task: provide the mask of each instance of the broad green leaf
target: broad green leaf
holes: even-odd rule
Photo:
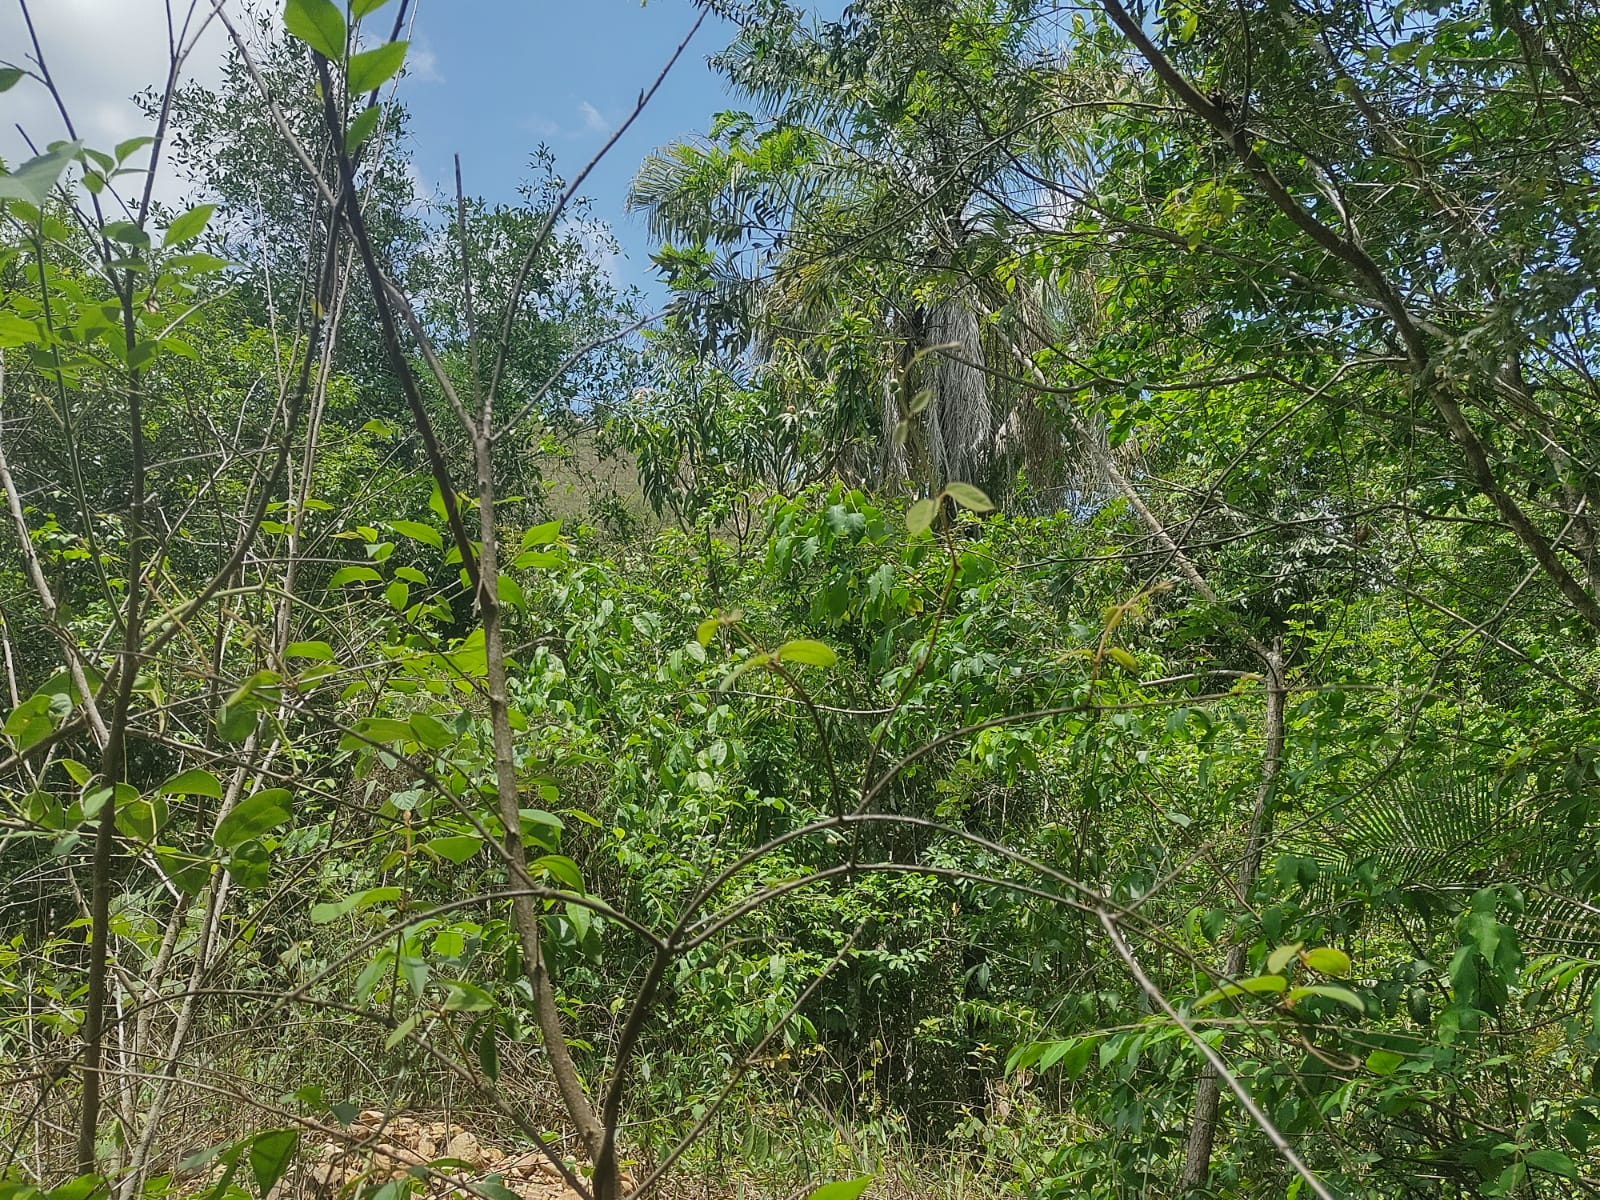
[[[916,501],[908,509],[906,519],[907,528],[911,536],[917,536],[929,530],[938,511],[938,500],[933,498],[924,498]]]
[[[406,520],[397,520],[388,522],[390,528],[398,534],[429,545],[437,549],[442,549],[443,541],[441,533],[431,526],[418,522]]]
[[[93,772],[84,764],[69,758],[63,758],[57,762],[73,781],[80,786],[86,786],[93,776]]]
[[[558,544],[561,520],[553,520],[531,528],[524,533],[521,540],[520,549],[525,551],[538,546]]]
[[[497,597],[501,604],[516,609],[524,608],[526,603],[524,591],[513,577],[501,573],[496,580],[496,589]]]
[[[216,206],[211,204],[202,204],[191,209],[175,219],[168,227],[163,238],[163,246],[170,247],[192,241],[203,233]]]
[[[117,163],[121,163],[138,150],[154,143],[154,137],[146,135],[141,135],[120,142],[114,148],[114,156]]]
[[[742,620],[743,615],[742,610],[734,609],[726,612],[719,612],[703,621],[697,627],[697,640],[702,647],[707,646],[715,635],[718,628],[735,625]]]
[[[812,1190],[805,1200],[857,1200],[874,1180],[875,1176],[865,1175],[848,1181],[838,1181],[824,1184]]]
[[[500,1070],[497,1046],[498,1021],[487,1017],[482,1023],[482,1029],[477,1040],[477,1051],[480,1068],[491,1082],[497,1082]]]
[[[14,171],[0,175],[0,200],[19,200],[41,208],[49,194],[69,164],[73,162],[82,146],[82,142],[74,141],[60,144],[43,154],[26,160]]]
[[[26,72],[20,68],[10,67],[0,68],[0,93],[4,93],[12,88],[25,76]]]
[[[347,68],[347,80],[349,91],[353,96],[376,91],[399,71],[405,59],[408,43],[404,41],[391,41],[351,56]]]
[[[1395,1073],[1406,1061],[1404,1056],[1386,1050],[1375,1050],[1366,1057],[1365,1064],[1368,1070],[1379,1076],[1387,1076]]]
[[[1295,957],[1303,945],[1302,941],[1278,947],[1268,955],[1266,962],[1266,972],[1274,974],[1282,973],[1284,969]]]
[[[292,795],[287,789],[274,788],[261,791],[240,802],[219,824],[213,838],[216,845],[222,849],[231,850],[246,841],[256,838],[291,818]]]
[[[411,715],[408,721],[409,727],[420,743],[430,749],[439,750],[453,744],[456,739],[455,733],[431,715],[420,713]]]
[[[515,569],[521,570],[532,569],[546,569],[562,565],[563,558],[560,552],[548,550],[529,550],[521,553],[513,560],[512,565]]]
[[[156,847],[155,857],[162,871],[186,896],[197,896],[206,886],[215,864],[213,859],[195,856],[169,847]]]
[[[534,860],[529,867],[535,873],[546,873],[566,888],[581,893],[584,889],[582,874],[577,865],[572,859],[562,855],[544,855]]]
[[[1529,1166],[1539,1170],[1555,1174],[1570,1179],[1577,1179],[1579,1175],[1576,1165],[1570,1157],[1563,1153],[1552,1149],[1541,1148],[1528,1151],[1524,1157],[1524,1162]]]
[[[474,835],[451,835],[433,839],[422,844],[424,849],[458,865],[470,859],[483,845],[482,839]]]
[[[1332,999],[1353,1009],[1359,1013],[1365,1013],[1364,1002],[1358,994],[1347,988],[1334,985],[1308,985],[1291,989],[1286,996],[1287,1001],[1291,1006],[1308,995]]]
[[[237,886],[247,889],[263,889],[270,885],[272,860],[270,852],[258,841],[253,839],[245,842],[236,849],[225,865],[233,881]]]
[[[412,732],[410,726],[407,722],[386,718],[366,718],[357,722],[354,728],[361,735],[372,741],[388,743],[408,738]]]
[[[1306,965],[1322,974],[1341,978],[1349,976],[1352,966],[1349,956],[1340,949],[1329,947],[1319,947],[1305,952],[1302,957]]]
[[[469,1012],[479,1012],[491,1010],[494,1005],[493,997],[482,989],[466,981],[456,981],[449,984],[446,998],[443,1003],[443,1008],[448,1011]]]
[[[315,924],[325,924],[355,911],[361,911],[381,903],[387,903],[399,900],[402,894],[400,887],[389,885],[367,889],[338,901],[315,904],[309,910],[310,921]]]
[[[331,661],[335,656],[333,649],[326,641],[305,641],[290,643],[285,650],[285,658],[309,659],[323,661]]]
[[[256,727],[256,711],[252,707],[232,705],[225,703],[219,709],[216,722],[219,735],[225,741],[232,743],[244,742]]]
[[[359,20],[387,4],[390,0],[350,0],[350,10],[352,19]]]
[[[980,489],[970,484],[962,482],[951,482],[946,485],[943,493],[958,505],[976,513],[988,513],[994,511],[995,506],[988,496]]]
[[[390,607],[397,611],[403,611],[407,606],[409,599],[409,587],[404,581],[394,580],[389,583],[385,589],[385,598]]]
[[[336,62],[344,59],[347,35],[344,18],[332,0],[286,0],[284,19],[286,31],[328,59]]]
[[[821,667],[831,667],[837,664],[837,655],[833,650],[822,642],[809,639],[796,639],[785,643],[778,648],[775,656],[781,661],[789,661]]]
[[[1233,998],[1245,994],[1274,994],[1283,992],[1287,986],[1287,978],[1278,974],[1266,974],[1239,980],[1207,993],[1195,1001],[1193,1008],[1200,1009],[1223,999]]]
[[[385,1040],[385,1050],[391,1050],[405,1040],[416,1028],[420,1022],[422,1014],[414,1013],[398,1024]]]
[[[248,1156],[248,1161],[260,1195],[266,1197],[286,1171],[294,1156],[299,1140],[298,1130],[290,1129],[278,1129],[259,1133],[252,1140]]]
[[[1106,652],[1107,656],[1121,668],[1130,673],[1137,674],[1139,669],[1138,663],[1135,657],[1125,649],[1115,646],[1108,646]]]
[[[194,770],[175,775],[155,790],[163,795],[207,795],[215,800],[222,800],[222,783],[210,771]]]
[[[345,136],[345,149],[347,154],[352,154],[369,138],[376,128],[382,111],[381,105],[373,104],[365,108],[353,119]]]
[[[383,581],[381,574],[373,568],[365,565],[350,565],[338,569],[330,579],[328,586],[332,588],[339,588],[354,582],[375,583]]]
[[[46,739],[54,732],[57,720],[54,706],[49,695],[37,694],[25,701],[10,713],[4,725],[4,732],[14,743],[19,752],[25,752]]]
[[[165,798],[158,793],[147,797],[139,795],[136,790],[130,788],[134,793],[132,797],[124,800],[119,797],[116,816],[117,829],[127,838],[135,842],[152,843],[169,818],[169,809]],[[119,785],[119,792],[126,785]]]

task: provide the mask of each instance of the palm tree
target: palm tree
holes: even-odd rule
[[[832,386],[837,470],[863,482],[935,489],[951,478],[976,482],[1004,495],[1021,465],[1037,483],[1059,472],[1063,446],[1029,382],[1017,381],[1016,347],[1032,348],[1047,312],[1039,280],[1006,283],[999,270],[1016,251],[1007,239],[1004,196],[1028,185],[1014,167],[1029,152],[1027,110],[1039,72],[1025,70],[1028,47],[1012,6],[964,0],[909,6],[898,0],[862,0],[835,23],[808,19],[780,0],[769,0],[743,19],[738,37],[714,62],[762,115],[723,114],[706,139],[667,146],[648,157],[635,178],[629,206],[646,214],[652,234],[672,246],[661,259],[694,289],[692,311],[706,338],[765,361],[779,345],[806,358]]]

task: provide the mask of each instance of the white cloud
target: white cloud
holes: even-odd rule
[[[419,37],[412,39],[406,53],[407,81],[419,83],[445,83],[445,77],[439,69],[437,56],[425,39]]]
[[[136,92],[163,84],[169,67],[168,8],[177,29],[192,12],[191,30],[201,28],[211,11],[210,0],[31,0],[29,6],[44,58],[78,134],[89,147],[108,151],[122,140],[152,133],[154,128],[131,98]],[[12,166],[32,155],[17,126],[39,147],[69,135],[50,93],[36,81],[26,79],[0,97],[0,157]],[[184,76],[211,84],[219,80],[228,38],[220,23],[211,19],[186,62]],[[32,70],[33,46],[17,2],[0,4],[0,57]],[[174,202],[181,194],[181,185],[169,174],[158,174],[157,197]],[[140,183],[129,176],[122,183],[125,194],[138,192]]]
[[[611,126],[597,108],[587,100],[580,102],[579,111],[583,119],[583,132],[590,133],[598,133],[609,132]]]
[[[613,126],[595,105],[584,99],[576,105],[573,121],[561,121],[537,114],[524,121],[525,128],[542,138],[548,140],[574,141],[610,132]]]

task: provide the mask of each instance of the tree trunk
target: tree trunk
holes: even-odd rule
[[[1271,806],[1281,767],[1285,734],[1284,721],[1286,692],[1281,638],[1264,655],[1266,670],[1266,703],[1262,773],[1236,888],[1241,907],[1248,910],[1249,898],[1259,874],[1266,836],[1269,830]],[[1212,1151],[1219,1120],[1220,1086],[1217,1071],[1208,1063],[1202,1067],[1197,1086],[1193,1116],[1179,1189],[1184,1194],[1205,1187],[1209,1177]],[[1223,974],[1224,984],[1238,979],[1244,969],[1247,943],[1237,938],[1228,949]]]

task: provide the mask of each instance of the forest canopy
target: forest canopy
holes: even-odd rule
[[[1571,0],[1097,0],[854,0],[835,15],[784,0],[701,0],[618,136],[716,18],[731,37],[711,58],[735,105],[638,163],[625,203],[651,233],[656,292],[622,285],[606,264],[612,235],[584,200],[592,168],[532,146],[517,197],[418,193],[408,130],[411,0],[166,0],[170,69],[130,102],[152,133],[107,147],[84,141],[23,0],[28,45],[0,47],[0,105],[29,88],[61,119],[0,182],[0,1200],[545,1200],[639,1196],[1359,1199],[1600,1196],[1600,409],[1594,291],[1600,260],[1600,15]],[[196,38],[222,30],[228,61],[214,84],[186,73]]]

